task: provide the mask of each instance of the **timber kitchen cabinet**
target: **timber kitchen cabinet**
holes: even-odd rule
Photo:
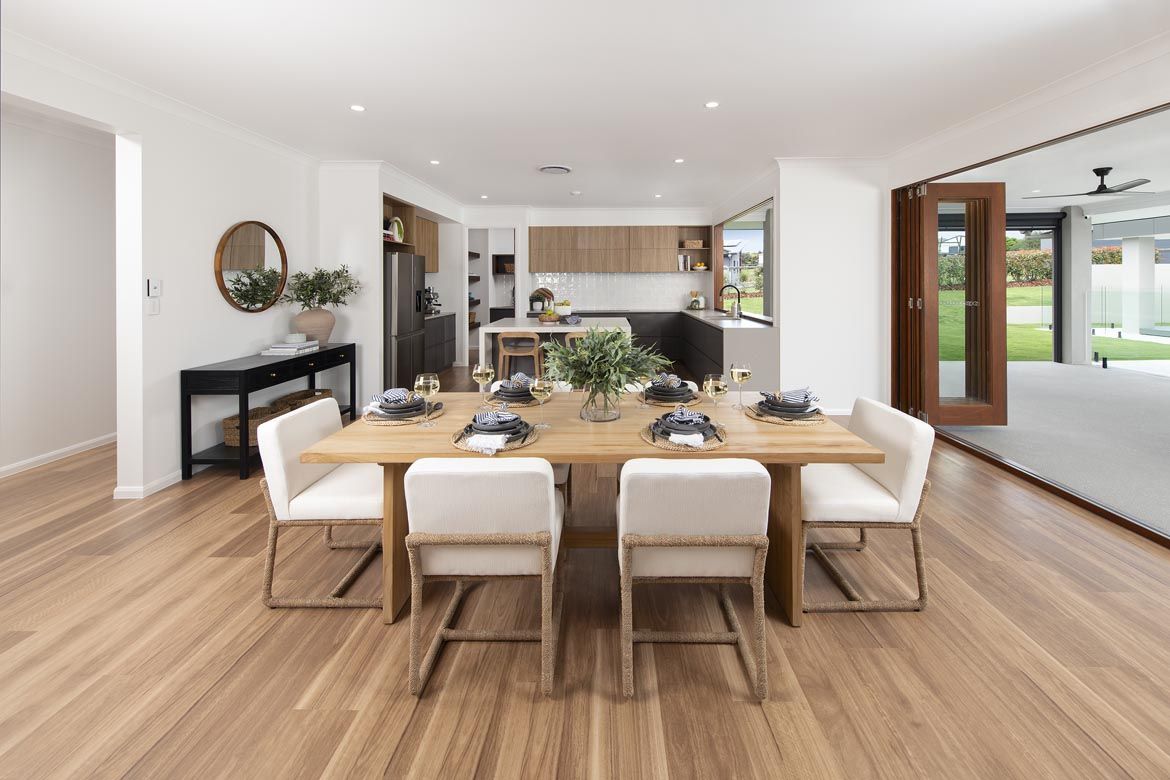
[[[631,272],[678,272],[678,255],[684,252],[682,239],[698,231],[702,234],[710,233],[707,226],[544,226],[529,228],[529,270],[533,272],[593,272],[608,273]]]

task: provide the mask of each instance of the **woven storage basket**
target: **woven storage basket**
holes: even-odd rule
[[[333,395],[331,389],[303,389],[279,397],[272,401],[270,405],[280,411],[289,411]]]
[[[703,239],[685,239],[683,248],[690,249],[696,249],[704,247],[704,243]]]
[[[278,409],[273,406],[258,406],[249,410],[249,442],[255,446],[257,427],[264,422],[282,414],[287,410]],[[225,445],[236,447],[240,446],[239,415],[234,415],[223,419],[224,441]]]

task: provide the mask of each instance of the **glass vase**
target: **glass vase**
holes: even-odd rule
[[[580,413],[581,419],[591,422],[605,422],[617,420],[620,416],[619,395],[609,395],[602,393],[587,392]]]

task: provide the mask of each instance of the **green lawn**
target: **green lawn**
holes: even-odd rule
[[[956,304],[940,306],[939,360],[953,361],[964,360],[963,339],[964,292],[957,291],[940,291],[940,302]],[[1046,361],[1052,359],[1052,332],[1031,324],[1008,324],[1007,329],[1007,349],[1009,361]],[[1112,360],[1137,360],[1170,359],[1170,345],[1096,336],[1092,340],[1093,349]],[[1009,305],[1040,305],[1040,290],[1050,291],[1050,288],[1008,288]],[[1011,303],[1013,293],[1019,293],[1017,300],[1031,300],[1035,303]]]

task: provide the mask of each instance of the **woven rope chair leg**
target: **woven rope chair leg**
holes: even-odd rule
[[[914,551],[918,595],[917,599],[869,600],[863,599],[855,587],[826,553],[821,544],[813,544],[808,548],[819,560],[830,577],[846,596],[848,601],[835,601],[804,604],[803,612],[887,612],[920,611],[925,608],[927,601],[927,590],[925,564],[920,527],[916,524],[910,528]]]
[[[633,678],[633,637],[632,614],[632,560],[631,549],[625,545],[622,550],[622,571],[620,577],[620,611],[621,655],[622,687],[625,698],[632,698],[634,693]]]
[[[555,581],[559,574],[552,565],[550,546],[543,546],[542,551],[541,600],[541,684],[542,692],[546,697],[552,695],[559,634],[559,622],[562,606],[562,597]]]
[[[443,645],[448,640],[475,639],[478,632],[460,632],[451,628],[467,589],[467,583],[461,579],[456,581],[455,590],[425,655],[420,662],[418,657],[421,641],[422,578],[420,576],[417,591],[418,618],[416,619],[414,584],[412,580],[411,647],[411,656],[409,682],[411,695],[420,696],[434,668]]]
[[[817,545],[823,550],[864,551],[867,546],[867,529],[861,527],[858,542],[843,541],[839,542],[818,542]]]
[[[277,543],[279,529],[274,519],[270,518],[262,591],[262,602],[270,608],[274,608],[272,590]]]
[[[367,549],[372,542],[369,540],[360,540],[345,542],[341,542],[336,540],[333,535],[334,526],[326,526],[323,535],[323,541],[326,547],[332,550],[347,549]]]

